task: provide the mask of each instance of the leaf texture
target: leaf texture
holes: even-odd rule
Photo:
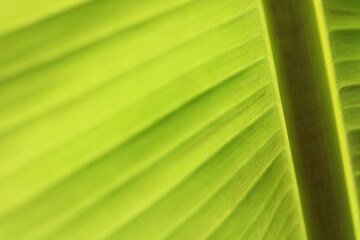
[[[358,203],[360,207],[360,204],[360,145],[360,71],[359,73],[360,65],[360,4],[358,1],[345,0],[347,1],[328,0],[324,0],[324,7],[330,45],[338,93],[341,105],[342,114],[352,162],[352,169],[357,187]]]
[[[109,0],[71,0],[50,2],[39,0],[18,7],[21,0],[5,1],[7,11],[0,19],[10,24],[0,28],[0,227],[0,238],[13,240],[58,239],[78,240],[111,239],[306,239],[297,191],[275,79],[274,71],[260,2],[245,0],[141,0],[137,1]]]

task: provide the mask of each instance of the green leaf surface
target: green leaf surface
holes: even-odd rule
[[[351,1],[325,0],[324,7],[330,45],[337,88],[338,95],[340,99],[343,120],[351,157],[352,161],[352,169],[356,184],[357,192],[357,196],[360,192],[360,180],[359,176],[360,168],[360,95],[360,17],[360,3],[357,1]],[[358,196],[358,202],[360,203],[360,196]]]
[[[360,181],[360,3],[356,0],[141,0],[30,0],[2,0],[0,4],[0,149],[0,240],[224,240],[231,239],[248,240],[360,240],[359,201]]]
[[[2,15],[13,24],[2,28],[0,40],[0,152],[2,157],[0,163],[0,239],[30,239],[248,239],[256,235],[256,239],[283,239],[289,236],[285,224],[292,224],[293,237],[304,238],[304,230],[294,177],[274,75],[260,2],[249,1],[225,0],[119,1],[100,0],[87,2],[75,1],[63,2],[51,9],[39,4],[38,11],[17,10],[18,18],[14,21],[15,15]]]

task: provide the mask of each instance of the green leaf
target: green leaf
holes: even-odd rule
[[[355,1],[329,1],[325,6],[325,10],[332,57],[338,93],[340,98],[346,133],[350,147],[350,154],[352,159],[354,175],[358,182],[359,181],[357,176],[359,171],[360,153],[359,145],[360,141],[360,80],[359,76],[360,62],[360,4]],[[360,191],[359,185],[357,190]]]
[[[360,207],[360,196],[359,198],[360,187],[359,175],[360,151],[359,147],[360,141],[360,80],[359,76],[360,62],[360,50],[359,46],[360,36],[360,3],[357,1],[350,1],[326,0],[324,3],[324,10],[326,21],[326,31],[329,43],[328,49],[329,53],[329,57],[332,61],[333,77],[336,84],[336,97],[340,99],[339,113],[343,121],[343,126],[341,130],[341,134],[343,141],[347,148],[347,154],[351,161],[351,165],[346,169],[348,177],[354,178],[355,184],[348,186],[351,189],[350,194],[354,194],[353,210]],[[356,218],[354,221],[357,227],[358,233],[360,230],[360,215],[359,210],[356,210]],[[357,198],[357,204],[355,201]]]
[[[354,178],[360,170],[360,133],[359,40],[360,6],[356,1],[324,0],[284,1],[220,0],[87,0],[43,1],[4,0],[0,7],[0,48],[0,239],[19,240],[65,240],[118,239],[124,240],[183,239],[242,239],[247,240],[274,239],[357,239],[358,209]],[[306,140],[310,133],[319,138]]]

